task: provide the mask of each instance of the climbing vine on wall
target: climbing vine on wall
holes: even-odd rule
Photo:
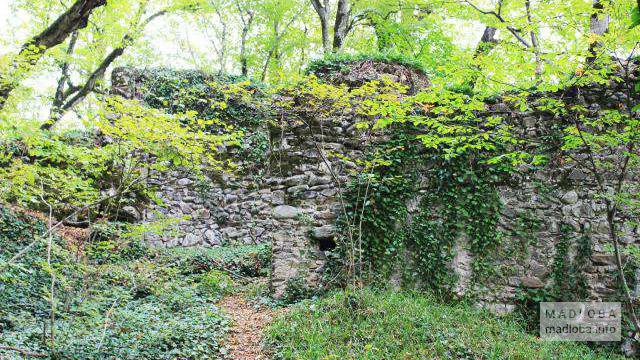
[[[522,141],[509,123],[494,114],[480,115],[487,109],[483,98],[443,88],[434,88],[409,96],[392,96],[379,99],[375,107],[364,109],[359,113],[367,118],[357,124],[360,129],[381,130],[391,139],[374,146],[365,164],[379,164],[363,169],[367,175],[360,178],[348,191],[349,210],[344,215],[354,219],[343,223],[356,227],[358,246],[350,246],[357,250],[357,256],[346,256],[347,261],[358,257],[360,273],[366,277],[373,272],[389,277],[401,270],[405,280],[412,279],[417,285],[434,289],[444,294],[450,293],[457,280],[449,267],[457,250],[468,252],[472,255],[470,281],[479,283],[482,278],[494,272],[491,259],[502,240],[502,235],[497,229],[501,206],[496,185],[507,182],[518,165],[538,166],[546,160],[543,155],[521,150]]]
[[[551,277],[553,281],[552,295],[559,301],[570,301],[585,300],[589,296],[587,291],[588,285],[584,273],[592,253],[590,237],[584,233],[576,233],[570,225],[566,224],[561,224],[559,241],[555,244],[556,252],[553,263]],[[575,256],[571,256],[571,252],[572,243],[575,243]]]
[[[555,251],[549,276],[552,281],[544,287],[531,289],[525,288],[518,289],[517,296],[517,310],[525,322],[526,329],[533,333],[537,333],[539,329],[539,302],[571,301],[585,301],[589,299],[588,284],[585,274],[592,254],[592,245],[590,235],[583,230],[577,232],[570,224],[562,223],[559,227],[558,241],[554,243]]]
[[[415,127],[407,125],[395,130],[391,139],[371,154],[370,163],[375,158],[382,166],[374,167],[370,173],[353,181],[346,194],[348,206],[347,216],[354,216],[353,224],[358,224],[357,237],[362,239],[360,276],[371,281],[383,281],[397,272],[402,272],[404,283],[429,288],[447,295],[457,280],[448,266],[455,253],[455,247],[457,239],[466,238],[465,248],[473,254],[474,259],[472,265],[474,279],[490,273],[489,257],[500,243],[502,237],[497,228],[501,204],[496,187],[506,174],[501,168],[479,163],[482,157],[478,154],[446,159],[434,152],[425,149],[417,138]]]

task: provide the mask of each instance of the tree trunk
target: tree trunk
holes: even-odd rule
[[[340,50],[344,43],[346,37],[350,29],[350,25],[349,23],[351,15],[351,6],[348,0],[339,0],[338,2],[334,27],[333,51],[336,52]]]
[[[319,0],[311,0],[313,6],[320,20],[321,26],[321,32],[322,38],[323,50],[325,54],[329,53],[331,50],[330,34],[329,21],[329,0],[324,0],[322,4]]]
[[[481,38],[474,52],[473,60],[474,60],[483,55],[487,54],[497,45],[498,41],[495,37],[497,30],[495,27],[490,26],[486,26],[484,30]],[[479,63],[475,63],[476,72],[472,74],[471,78],[466,83],[469,89],[473,89],[482,70]]]
[[[278,20],[274,21],[273,32],[274,30],[273,36],[274,35],[273,43],[267,55],[263,66],[262,73],[260,79],[264,82],[267,76],[268,67],[273,57],[279,62],[281,55],[279,49],[281,39],[287,32],[290,27],[302,12],[302,7],[297,13],[293,15],[291,19],[283,26],[280,32],[280,24]]]
[[[495,27],[490,26],[486,26],[484,30],[483,34],[478,44],[474,53],[474,58],[475,58],[481,55],[487,54],[490,50],[494,48],[498,42],[498,41],[495,37],[497,30]]]
[[[616,260],[616,266],[619,274],[619,278],[623,293],[625,306],[627,309],[629,317],[636,335],[640,334],[640,323],[635,312],[633,301],[629,287],[625,277],[619,245],[618,236],[616,232],[616,223],[615,221],[616,211],[614,206],[607,202],[607,220],[609,227],[609,231],[610,239],[614,247],[614,253]]]
[[[73,32],[86,27],[90,16],[93,10],[106,4],[106,0],[77,0],[70,8],[56,19],[52,24],[39,34],[32,38],[24,44],[8,74],[3,74],[0,80],[0,109],[3,108],[9,95],[17,85],[20,77],[29,72],[30,68],[35,65],[47,50],[63,42]]]
[[[220,69],[220,73],[226,73],[227,37],[228,33],[227,24],[224,20],[223,16],[218,7],[217,6],[215,10],[220,22],[222,29],[221,40],[220,38],[221,44],[219,53]]]
[[[536,64],[535,71],[535,75],[536,81],[539,81],[540,76],[542,75],[543,67],[539,42],[535,30],[532,28],[530,32],[530,36],[532,48],[534,55]],[[525,4],[527,19],[529,26],[533,27],[533,22],[531,12],[531,5],[530,0],[526,0]]]
[[[78,36],[78,31],[74,31],[71,37],[66,53],[67,58],[66,58],[61,66],[61,75],[58,82],[50,111],[49,119],[58,118],[60,110],[68,94],[75,91],[70,82],[69,75],[69,59],[72,55],[74,51]],[[41,128],[48,128],[51,126],[44,123]]]
[[[253,11],[249,10],[247,13],[248,17],[246,21],[243,20],[243,26],[241,36],[240,62],[241,64],[241,75],[247,78],[248,74],[248,64],[246,52],[246,46],[248,34],[250,30],[254,17]]]

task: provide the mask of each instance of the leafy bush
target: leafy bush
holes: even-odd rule
[[[287,280],[284,294],[280,300],[281,304],[292,304],[302,300],[307,299],[314,295],[316,291],[308,286],[304,277],[299,275],[294,277]]]
[[[51,256],[51,269],[47,264],[47,239],[41,239],[21,258],[15,263],[0,271],[0,334],[17,326],[22,317],[22,313],[34,319],[45,320],[48,316],[50,307],[48,302],[47,291],[50,281],[50,274],[54,272],[58,280],[57,285],[70,293],[82,267],[72,261],[72,256],[64,247],[64,240],[57,236],[53,236],[53,240]],[[33,241],[35,236],[45,234],[46,228],[42,222],[23,214],[14,213],[5,207],[0,206],[0,268],[4,266],[13,256],[26,247]]]
[[[203,275],[200,279],[201,288],[207,291],[217,294],[222,294],[229,293],[231,288],[233,284],[233,281],[230,276],[220,270],[212,269],[207,273]]]
[[[63,323],[59,330],[60,341],[54,358],[65,359],[84,359],[107,358],[130,359],[219,359],[225,352],[223,339],[228,323],[203,297],[190,288],[176,287],[175,292],[164,294],[160,297],[153,296],[140,300],[127,302],[122,306],[96,314],[82,321],[71,321]]]
[[[433,296],[411,292],[378,291],[365,288],[361,290],[349,289],[331,294],[319,300],[301,302],[274,322],[267,330],[267,344],[275,359],[425,359],[429,358],[454,359],[608,359],[617,358],[609,354],[600,354],[582,344],[545,342],[525,333],[517,321],[510,317],[498,317],[486,311],[464,304],[444,305],[436,303]]]
[[[111,222],[99,223],[93,225],[89,243],[86,248],[86,254],[89,260],[93,261],[99,264],[114,263],[139,259],[145,256],[147,252],[147,246],[137,239],[121,238],[122,231],[126,228],[127,224]]]
[[[260,105],[260,101],[264,96],[264,84],[249,81],[243,77],[230,75],[213,75],[193,70],[147,69],[139,78],[142,87],[141,91],[143,99],[149,106],[167,111],[171,113],[179,113],[187,111],[196,111],[202,119],[218,119],[231,125],[243,127],[245,126],[252,127],[261,123],[266,117],[265,111]]]
[[[138,102],[110,96],[99,103],[99,116],[92,120],[90,127],[100,134],[99,141],[92,141],[92,136],[83,141],[76,137],[58,136],[45,131],[22,133],[16,131],[0,133],[0,189],[0,200],[47,212],[51,209],[57,218],[72,217],[75,222],[88,224],[88,219],[101,218],[116,221],[133,220],[130,213],[122,210],[129,205],[139,209],[149,206],[156,198],[155,186],[145,180],[148,174],[175,169],[192,172],[194,177],[201,176],[204,171],[217,171],[229,168],[228,161],[221,159],[219,152],[223,147],[239,145],[241,133],[224,126],[214,134],[206,129],[217,120],[197,118],[194,111],[172,114],[145,107]],[[227,102],[219,101],[217,107],[226,108]],[[137,166],[144,163],[145,167]]]

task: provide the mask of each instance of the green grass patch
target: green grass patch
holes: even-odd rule
[[[598,352],[581,343],[544,342],[526,333],[517,320],[510,316],[500,317],[466,304],[440,304],[433,296],[411,292],[380,291],[368,289],[358,290],[349,289],[330,294],[322,299],[303,301],[275,321],[266,332],[268,348],[276,359],[524,359],[611,359],[616,357],[612,354]]]

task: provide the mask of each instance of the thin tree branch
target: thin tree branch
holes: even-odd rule
[[[112,50],[103,60],[95,70],[91,74],[83,86],[77,88],[74,95],[69,99],[55,112],[55,116],[48,121],[42,124],[41,129],[48,130],[52,128],[62,117],[67,112],[76,106],[87,97],[90,93],[94,91],[98,82],[103,78],[106,71],[113,62],[124,53],[125,50],[133,43],[135,35],[132,32],[125,35],[120,45]],[[143,28],[156,18],[166,14],[166,9],[157,12],[142,21],[140,25],[136,27],[136,31]]]
[[[42,57],[47,50],[63,42],[72,33],[87,26],[89,17],[95,9],[106,4],[106,0],[77,0],[69,9],[62,14],[49,26],[39,34],[35,36],[25,43],[18,54],[17,58],[8,74],[2,74],[0,77],[0,110],[3,108],[8,97],[18,84],[19,80],[27,74],[31,69]]]
[[[469,0],[462,0],[469,5],[474,9],[482,14],[487,15],[492,15],[502,23],[507,24],[507,21],[503,18],[501,14],[495,11],[483,10],[474,4]],[[517,29],[510,25],[506,25],[506,29],[521,43],[527,48],[531,48],[531,44],[530,44],[518,33],[522,30]]]

